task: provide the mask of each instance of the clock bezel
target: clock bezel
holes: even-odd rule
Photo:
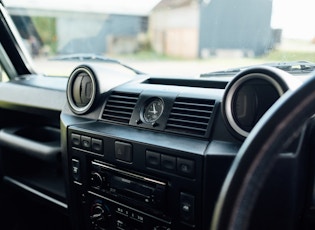
[[[142,109],[141,116],[141,120],[145,123],[149,124],[153,124],[154,123],[160,119],[163,113],[165,108],[165,104],[163,99],[158,97],[154,97],[149,99],[145,102],[143,107]],[[155,118],[153,119],[149,119],[147,116],[148,112],[149,112],[148,110],[151,104],[154,103],[154,102],[163,104],[161,105],[163,106],[158,106],[162,108],[158,110],[159,115]]]

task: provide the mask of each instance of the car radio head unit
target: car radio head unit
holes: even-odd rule
[[[68,159],[70,178],[70,191],[72,199],[69,203],[77,214],[77,219],[73,221],[78,224],[77,228],[102,230],[110,229],[202,229],[201,213],[203,205],[201,201],[202,184],[203,156],[182,151],[176,151],[169,149],[138,142],[132,139],[126,139],[118,133],[112,136],[109,132],[118,132],[106,124],[96,122],[95,124],[84,124],[79,127],[71,126],[68,130]],[[137,138],[137,135],[146,135],[145,132],[129,133],[129,137]],[[99,132],[95,132],[94,125],[98,126]]]

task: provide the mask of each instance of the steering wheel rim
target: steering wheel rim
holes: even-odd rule
[[[270,108],[253,129],[243,144],[234,160],[221,189],[215,208],[212,219],[211,230],[221,230],[226,229],[233,230],[246,229],[249,223],[250,213],[266,178],[273,164],[277,157],[283,143],[293,136],[292,134],[296,132],[315,112],[315,74],[313,71],[312,77],[301,86],[294,91],[288,91]]]

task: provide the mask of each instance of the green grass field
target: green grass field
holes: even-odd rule
[[[242,59],[248,59],[248,61],[252,61],[257,62],[255,61],[264,62],[272,62],[276,61],[277,62],[282,61],[286,62],[293,61],[307,61],[314,62],[315,64],[315,52],[305,51],[286,51],[274,50],[267,54],[259,57],[241,58]],[[142,51],[137,53],[120,56],[117,56],[118,59],[130,59],[140,61],[200,61],[202,62],[207,61],[205,62],[210,61],[214,59],[216,59],[216,57],[211,57],[207,59],[192,60],[176,57],[172,57],[164,55],[158,54],[152,51]],[[220,59],[225,59],[221,57]],[[229,59],[231,58],[226,58]],[[238,58],[233,58],[236,59]]]
[[[314,62],[315,64],[315,52],[309,52],[303,51],[305,52],[293,51],[271,51],[270,53],[264,56],[257,58],[260,59],[268,61],[307,61]]]

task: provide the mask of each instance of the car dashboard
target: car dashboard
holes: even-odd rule
[[[215,77],[190,79],[166,78],[140,74],[133,77],[105,68],[101,65],[91,63],[77,66],[68,78],[49,77],[31,74],[0,85],[1,128],[0,132],[1,194],[0,200],[2,217],[0,224],[5,229],[62,229],[91,229],[95,230],[116,229],[209,229],[219,193],[233,161],[250,131],[269,108],[288,91],[295,90],[301,83],[297,77],[273,67],[256,66],[245,69],[230,77]],[[299,130],[290,146],[286,144],[273,168],[254,209],[251,224],[254,229],[277,228],[287,229],[294,225],[304,203],[301,197],[307,193],[307,198],[311,200],[312,183],[308,184],[304,178],[312,174],[312,170],[304,170],[309,158],[305,156],[312,148],[311,135],[306,135],[312,128]]]
[[[69,209],[75,229],[208,229],[216,201],[227,172],[243,141],[254,126],[272,104],[288,90],[293,90],[301,83],[292,76],[283,71],[268,67],[255,67],[244,70],[228,81],[218,79],[187,79],[161,78],[144,75],[130,80],[122,76],[111,76],[110,72],[102,71],[92,65],[81,65],[76,68],[69,77],[67,88],[67,103],[61,114],[62,159],[65,163],[67,184],[69,195]],[[269,183],[273,186],[281,181],[283,186],[280,191],[291,188],[295,182],[289,179],[298,173],[299,167],[289,170],[288,165],[301,161],[299,155],[295,157],[287,153],[295,153],[299,142],[299,138],[283,151],[287,154],[281,155],[274,175],[280,172],[281,176],[273,177]],[[291,194],[282,195],[282,200],[273,202],[273,211],[283,213],[276,218],[285,219],[295,214],[294,210],[290,209],[283,211],[280,207],[282,203],[295,197]],[[282,227],[290,223],[280,223]]]
[[[66,61],[79,63],[67,77],[45,76],[36,71],[23,45],[27,41],[20,38],[0,0],[0,54],[0,229],[25,230],[69,230],[175,230],[208,230],[213,225],[221,195],[226,189],[223,184],[234,176],[231,166],[242,156],[242,151],[263,120],[267,120],[278,102],[292,92],[299,92],[305,79],[310,77],[315,64],[307,62],[281,63],[253,66],[204,74],[197,77],[181,78],[174,76],[163,77],[143,73],[123,64],[119,61],[93,55],[67,55],[55,60],[63,67],[67,67]],[[312,115],[303,126],[288,134],[289,140],[279,144],[282,148],[270,168],[263,184],[257,181],[259,191],[253,209],[245,210],[248,220],[248,229],[314,229],[315,225],[314,120]],[[238,181],[246,181],[251,175],[246,174]],[[257,150],[270,147],[264,142],[267,137],[259,139],[266,145]],[[2,81],[3,74],[9,78],[7,82]],[[257,156],[255,146],[252,154]],[[292,112],[299,111],[292,107]]]

